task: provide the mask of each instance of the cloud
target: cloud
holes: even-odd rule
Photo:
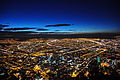
[[[4,29],[0,27],[0,30]]]
[[[37,31],[48,31],[50,29],[37,29]]]
[[[4,27],[8,27],[10,25],[6,25],[0,24],[0,29],[1,31]]]
[[[54,25],[47,25],[44,27],[55,27],[66,26],[70,26],[74,24],[56,24]]]
[[[6,25],[0,24],[0,30],[1,30],[5,27],[9,27],[9,25]]]
[[[56,31],[76,31],[74,30],[53,30]]]
[[[75,31],[73,30],[67,30],[70,31]]]
[[[9,27],[9,25],[6,25],[0,24],[0,28],[7,27]]]
[[[62,31],[60,30],[54,30],[57,31]]]
[[[38,33],[34,31],[18,31],[16,32],[12,32],[15,33]]]
[[[7,28],[3,30],[24,30],[33,29],[37,29],[35,28]]]

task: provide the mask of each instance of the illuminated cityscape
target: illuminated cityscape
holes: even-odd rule
[[[120,80],[120,7],[119,0],[0,0],[0,80]]]
[[[92,39],[84,38],[68,39],[70,38],[62,39],[46,39],[38,38],[40,39],[35,38],[37,39],[30,39],[26,41],[17,41],[17,39],[12,39],[0,40],[0,78],[6,80],[14,80],[12,79],[21,80],[25,80],[23,79],[30,80],[75,80],[79,79],[81,80],[86,79],[84,80],[91,79],[93,80],[97,78],[102,79],[106,77],[106,78],[111,79],[109,78],[114,78],[118,79],[120,74],[120,39]]]

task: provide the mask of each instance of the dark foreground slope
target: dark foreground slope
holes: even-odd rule
[[[51,33],[43,33],[29,32],[31,31],[27,32],[29,31],[23,32],[10,32],[0,31],[0,39],[11,38],[18,38],[20,40],[24,40],[34,38],[47,38],[45,39],[50,38],[56,38],[60,39],[67,38],[94,38],[109,39],[114,39],[117,37],[115,36],[120,36],[120,32],[116,32],[112,33],[113,32],[109,33],[53,33],[55,32]]]

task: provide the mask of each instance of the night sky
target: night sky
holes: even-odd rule
[[[0,5],[0,24],[3,25],[10,25],[9,27],[5,27],[2,29],[0,30],[10,30],[12,27],[12,30],[24,31],[28,31],[47,32],[89,32],[114,32],[119,31],[120,21],[120,9],[118,0],[1,0]],[[19,29],[22,28],[21,30]]]

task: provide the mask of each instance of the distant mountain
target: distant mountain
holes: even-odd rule
[[[72,33],[58,32],[60,33],[56,32],[42,32],[40,33],[31,31],[27,31],[13,32],[4,31],[0,31],[0,39],[13,38],[17,38],[21,40],[24,40],[34,38],[57,38],[61,39],[66,38],[95,38],[110,39],[114,39],[117,37],[115,36],[120,36],[120,32],[106,32],[92,33]]]

